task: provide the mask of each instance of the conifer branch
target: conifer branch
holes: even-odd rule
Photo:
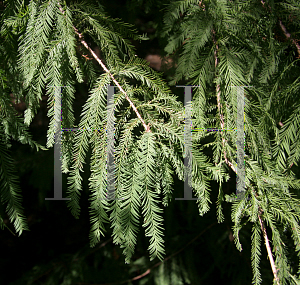
[[[225,125],[223,116],[221,100],[220,97],[221,93],[220,89],[220,85],[218,82],[216,88],[217,96],[217,100],[218,108],[220,119],[222,131],[221,130],[222,142],[222,147],[223,145],[225,163],[230,166],[233,170],[235,172],[236,172],[235,168],[232,163],[228,160],[226,153],[225,146],[227,142],[227,141],[225,138],[223,130],[224,130]],[[213,28],[212,31],[212,35],[213,41],[216,47],[215,52],[214,50],[215,65],[215,69],[217,68],[218,62],[217,52],[218,50],[218,44],[216,43],[215,36],[215,32]]]
[[[300,58],[300,46],[295,39],[291,38],[291,34],[287,31],[286,27],[285,27],[280,19],[279,18],[279,23],[280,27],[287,39],[291,39],[294,45],[296,46],[298,54],[299,54],[298,58]],[[265,2],[262,0],[261,1],[261,2],[264,8],[265,8]],[[269,4],[269,8],[271,12],[271,8]]]
[[[264,222],[261,217],[262,210],[260,208],[258,216],[261,228],[265,242],[266,247],[268,254],[269,259],[271,266],[274,277],[278,285],[280,285],[279,283],[279,279],[277,274],[278,270],[276,267],[272,253],[271,247],[269,241],[266,230]]]
[[[274,277],[278,285],[280,285],[279,283],[279,279],[277,274],[278,270],[276,267],[272,253],[271,247],[269,241],[264,222],[261,216],[263,210],[259,207],[258,217],[265,242],[265,244],[270,262],[270,263]],[[220,87],[218,83],[217,85],[217,92],[218,108],[220,115],[221,122],[221,126],[222,130],[224,128],[224,124],[222,110],[222,105],[220,102]],[[236,174],[237,172],[232,163],[227,159],[226,155],[226,151],[224,150],[224,153],[225,161],[232,169]],[[218,63],[217,54],[218,45],[216,43],[215,58],[215,67],[216,67]],[[224,148],[224,144],[226,140],[222,137],[223,148]],[[258,197],[257,192],[256,194],[253,188],[254,195]],[[215,43],[215,40],[213,36],[214,41]],[[266,182],[264,178],[263,180]],[[214,35],[214,30],[213,33]]]
[[[266,230],[265,224],[261,216],[263,211],[261,208],[262,207],[259,207],[258,216],[260,224],[260,225],[263,235],[265,242],[265,244],[267,251],[270,263],[274,277],[277,283],[277,285],[281,285],[279,283],[279,279],[277,274],[278,270],[276,267],[272,253],[272,252],[268,237]],[[252,187],[252,191],[257,198],[258,196],[258,195]]]
[[[203,11],[205,11],[205,4],[203,3],[202,5],[202,0],[198,2],[200,3],[198,4],[200,8],[202,8]]]
[[[150,125],[146,125],[146,124],[142,117],[138,111],[136,107],[131,100],[124,89],[121,86],[108,69],[98,56],[96,54],[88,45],[84,39],[82,34],[78,32],[77,28],[74,25],[73,27],[74,29],[76,34],[78,35],[80,41],[85,48],[91,53],[94,58],[101,66],[106,73],[108,73],[112,80],[123,94],[124,94],[126,99],[129,103],[132,108],[142,123],[143,126],[146,132],[151,132],[150,127]],[[58,0],[59,9],[64,16],[65,13],[62,8]]]
[[[291,34],[286,30],[286,28],[283,24],[281,20],[279,20],[279,24],[281,28],[287,39],[290,39],[290,37],[292,41],[295,46],[296,46],[298,54],[299,54],[299,59],[300,57],[300,46],[296,41],[295,39],[291,38]]]

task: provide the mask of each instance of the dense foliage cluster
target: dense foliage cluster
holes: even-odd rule
[[[260,260],[263,238],[274,277],[274,284],[299,284],[300,266],[300,208],[299,197],[300,181],[296,175],[300,154],[300,67],[299,63],[300,47],[296,40],[300,24],[300,4],[297,0],[274,1],[196,0],[166,1],[159,37],[165,44],[165,55],[172,60],[174,73],[169,71],[167,78],[152,69],[146,61],[136,56],[132,41],[147,41],[146,36],[139,36],[133,25],[108,16],[99,3],[51,0],[8,0],[3,2],[4,8],[1,20],[0,65],[0,175],[2,207],[6,205],[6,211],[18,234],[28,229],[22,206],[20,188],[9,149],[11,138],[42,151],[54,147],[55,121],[55,87],[62,86],[62,129],[78,128],[82,130],[62,133],[62,172],[68,174],[67,206],[77,219],[80,213],[79,199],[82,188],[82,174],[87,155],[90,148],[89,204],[91,228],[90,233],[90,244],[95,247],[106,230],[105,224],[111,223],[113,243],[123,248],[126,263],[130,263],[135,251],[141,217],[149,243],[150,260],[158,258],[162,261],[165,255],[163,206],[168,207],[173,196],[174,181],[184,181],[184,145],[185,106],[170,88],[176,84],[199,86],[193,88],[192,113],[192,129],[204,130],[214,128],[220,130],[215,132],[198,131],[192,133],[192,184],[200,216],[208,213],[212,202],[211,192],[216,191],[216,211],[218,224],[224,222],[223,206],[230,202],[233,236],[237,250],[242,251],[240,236],[243,227],[251,231],[251,258],[253,275],[252,284],[261,284]],[[236,128],[237,86],[252,86],[245,89],[245,196],[241,199],[235,198],[235,188],[226,194],[223,185],[236,173],[236,132],[230,131]],[[28,128],[36,114],[43,95],[47,96],[49,122],[46,147],[39,144],[31,138]],[[115,120],[115,199],[107,201],[107,126]],[[173,261],[171,270],[160,266],[156,284],[192,284],[185,267]],[[73,106],[77,82],[89,85],[89,95],[83,107],[79,123],[76,127]],[[114,113],[107,110],[107,86],[115,86]],[[24,116],[18,116],[11,102],[11,92],[17,102],[23,101],[27,104]],[[293,251],[297,253],[296,265],[292,260],[284,243],[286,239],[293,239]],[[131,1],[132,5],[146,5],[148,11],[161,6],[155,2]],[[100,48],[100,55],[95,53],[93,46]],[[0,227],[7,227],[0,216]],[[63,284],[74,284],[71,277]],[[216,181],[219,187],[212,187],[211,181]]]

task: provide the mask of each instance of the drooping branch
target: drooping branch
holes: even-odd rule
[[[277,285],[281,285],[279,283],[279,279],[277,274],[278,270],[276,267],[275,262],[273,257],[271,248],[266,230],[265,224],[261,216],[263,211],[259,206],[258,216],[260,224],[260,225],[263,235],[265,242],[265,244],[267,251],[269,259],[273,274],[274,278],[276,281]],[[252,191],[257,198],[258,196],[253,187],[251,185]]]
[[[261,226],[261,230],[262,230],[268,255],[273,273],[275,279],[278,285],[279,285],[279,281],[275,264],[268,238],[265,226],[264,227],[264,222],[261,217],[261,208],[259,208],[259,211],[258,216]],[[222,130],[223,130],[225,125],[223,117],[221,100],[220,99],[221,92],[220,91],[220,85],[217,83],[216,89],[217,93],[217,100],[219,113],[220,117],[221,125]],[[223,131],[221,131],[222,135],[222,143],[224,151],[224,157],[225,161],[231,168],[236,174],[238,172],[237,171],[233,165],[227,158],[225,148],[226,139],[224,137]],[[215,31],[213,29],[212,31],[213,35],[212,33],[214,44],[215,42],[216,48],[214,53],[215,61],[215,68],[217,67],[218,63],[217,50],[218,52],[218,44],[216,43],[214,35],[215,35]]]
[[[281,20],[279,20],[279,24],[281,28],[287,39],[291,39],[294,45],[296,46],[298,54],[299,54],[299,58],[300,56],[300,46],[296,41],[295,39],[291,38],[291,34],[287,31]]]
[[[264,222],[261,216],[261,210],[260,208],[258,216],[261,228],[265,242],[266,247],[268,255],[272,270],[273,274],[277,284],[279,285],[279,279],[277,274],[278,270],[276,267],[272,253],[271,247],[269,241],[266,230]]]
[[[202,8],[203,11],[205,11],[205,5],[206,4],[202,3],[202,0],[198,2],[200,3],[198,4],[200,8]]]
[[[101,60],[96,54],[88,45],[84,39],[82,34],[78,32],[77,28],[74,25],[73,27],[75,32],[78,36],[80,41],[85,48],[91,53],[94,58],[101,66],[106,73],[108,73],[112,80],[123,94],[124,94],[126,99],[129,103],[132,108],[142,123],[143,126],[146,132],[151,132],[150,127],[150,125],[146,125],[146,124],[141,115],[129,97],[126,92],[114,77]],[[62,8],[58,0],[59,9],[64,16],[65,12]]]
[[[225,126],[222,109],[221,98],[220,84],[218,82],[216,87],[217,99],[218,109],[219,113],[221,126],[222,132],[221,130],[222,142],[222,147],[223,145],[225,163],[230,166],[233,170],[235,173],[236,171],[236,170],[232,163],[228,160],[226,153],[225,146],[227,142],[223,131]],[[215,69],[217,68],[218,62],[217,52],[218,50],[218,44],[216,43],[215,36],[215,32],[213,28],[212,31],[212,37],[216,48],[214,52],[215,64]]]
[[[291,38],[291,34],[287,31],[286,27],[285,27],[280,19],[279,18],[279,23],[280,27],[287,39],[291,39],[293,43],[297,49],[298,54],[299,54],[298,58],[300,58],[300,46],[295,39]],[[261,2],[264,8],[266,9],[265,4],[266,3],[262,0],[261,1]],[[269,4],[269,8],[271,12],[271,8]]]

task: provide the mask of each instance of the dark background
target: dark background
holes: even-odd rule
[[[78,220],[73,217],[67,207],[65,201],[45,201],[45,198],[53,197],[54,154],[53,149],[37,152],[17,142],[13,142],[12,152],[20,179],[24,210],[30,230],[19,237],[15,236],[6,229],[0,232],[0,284],[70,284],[104,284],[115,282],[114,284],[154,284],[154,277],[157,273],[159,260],[149,261],[148,251],[149,241],[144,235],[144,229],[141,227],[132,265],[125,265],[121,247],[112,244],[110,224],[106,226],[107,231],[100,244],[94,248],[89,247],[89,235],[90,225],[88,207],[88,179],[89,173],[88,158],[83,176],[83,189],[80,202],[81,214]],[[191,284],[251,284],[252,274],[250,254],[251,238],[251,228],[247,226],[241,232],[242,253],[236,249],[231,231],[230,204],[224,203],[225,222],[217,224],[215,205],[218,188],[217,183],[211,182],[211,211],[202,217],[199,216],[196,201],[175,201],[175,198],[183,197],[183,182],[175,181],[173,201],[164,211],[165,242],[166,254],[165,268],[171,270],[174,261],[181,266],[185,266],[191,280]],[[151,66],[157,70],[164,71],[165,80],[174,72],[173,68],[164,70],[160,66],[159,56],[164,57],[163,48],[166,42],[159,37],[162,26],[163,9],[168,1],[111,1],[103,2],[106,10],[111,17],[119,18],[136,26],[140,33],[147,33],[150,41],[134,42],[139,56],[150,61]],[[41,103],[41,107],[30,128],[34,139],[45,146],[48,123],[46,97]],[[78,84],[74,106],[77,119],[88,95],[88,90],[86,84]],[[263,284],[272,284],[273,277],[264,247],[262,247],[261,265]],[[224,185],[224,191],[228,194],[235,192],[235,176],[232,172],[230,181]],[[122,281],[133,278],[145,272],[148,268],[152,268],[150,273],[131,283],[122,283]],[[22,114],[25,106],[21,104],[14,106]],[[173,87],[173,92],[182,98],[181,91]],[[63,175],[64,197],[66,189],[66,175]],[[5,222],[12,230],[13,227],[6,218]],[[208,150],[207,155],[212,156]]]

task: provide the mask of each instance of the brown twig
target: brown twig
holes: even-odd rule
[[[89,255],[103,247],[108,243],[112,241],[112,238],[111,238],[107,240],[102,243],[97,247],[84,256],[80,258],[85,258]],[[33,282],[37,281],[37,280],[51,272],[55,267],[57,264],[57,263],[52,262],[53,266],[45,272],[44,272],[37,277],[31,282]],[[59,261],[58,263],[59,264],[63,263],[63,261]],[[76,261],[79,259],[74,259],[74,261]]]
[[[5,223],[1,218],[2,222],[2,223],[4,226],[5,227],[9,230],[9,232],[15,236],[16,236],[16,235]]]
[[[202,0],[198,2],[200,3],[198,4],[200,8],[202,8],[203,11],[205,11],[205,4],[202,4]]]
[[[262,212],[260,208],[258,216],[262,232],[263,232],[263,236],[265,241],[265,245],[267,250],[269,259],[271,266],[273,274],[277,284],[279,285],[279,279],[277,274],[278,270],[276,267],[272,253],[271,247],[269,241],[266,230],[264,222],[261,217]]]
[[[285,27],[280,19],[279,18],[279,23],[280,27],[287,39],[291,39],[294,45],[296,46],[298,54],[299,54],[298,58],[300,58],[300,46],[295,39],[291,38],[291,34],[287,31],[286,27]],[[265,4],[266,3],[262,0],[261,1],[261,2],[264,8],[266,9]],[[271,12],[271,8],[269,4],[269,8]],[[290,19],[290,16],[289,17]]]
[[[116,285],[128,283],[142,278],[150,273],[152,269],[157,267],[164,262],[178,254],[182,251],[192,243],[196,240],[202,235],[209,229],[214,226],[218,222],[215,222],[207,227],[202,231],[194,238],[188,243],[183,247],[181,249],[165,258],[164,260],[157,263],[151,267],[149,268],[143,273],[130,279],[121,281],[120,282],[108,283],[97,284],[85,283],[76,283],[76,285]]]
[[[108,73],[112,80],[123,94],[124,94],[126,99],[129,103],[132,108],[142,123],[143,126],[146,132],[151,132],[150,127],[146,125],[145,121],[143,119],[135,106],[131,100],[128,96],[126,92],[120,85],[118,82],[110,72],[105,65],[96,54],[88,45],[84,39],[82,34],[78,32],[77,28],[73,26],[74,29],[76,34],[78,35],[80,41],[85,48],[91,53],[94,58],[101,66],[106,73]],[[62,8],[58,0],[59,9],[64,16],[65,13]]]
[[[236,170],[232,163],[228,160],[226,153],[225,146],[227,142],[225,138],[223,130],[224,130],[225,125],[223,117],[222,107],[221,100],[221,95],[220,86],[217,82],[216,90],[217,94],[217,100],[218,108],[220,119],[221,126],[222,132],[221,130],[222,142],[222,147],[223,145],[225,163],[230,166],[233,170],[235,173],[236,171]],[[218,44],[216,43],[215,36],[215,32],[213,28],[212,33],[212,37],[216,48],[214,52],[215,64],[215,69],[217,68],[218,62],[217,52],[218,50]]]
[[[294,45],[296,46],[298,54],[299,54],[298,58],[300,58],[300,46],[296,41],[295,39],[291,38],[291,34],[287,31],[281,20],[279,20],[279,24],[281,28],[287,39],[291,39]]]
[[[269,241],[266,230],[264,222],[262,218],[261,217],[262,211],[260,207],[259,210],[258,216],[262,232],[264,237],[266,249],[267,249],[269,259],[273,274],[275,280],[278,285],[280,284],[279,281],[278,275],[277,274],[278,270],[276,267],[272,253],[271,247]],[[300,58],[300,47],[296,40],[292,39],[291,36],[291,35],[286,29],[281,20],[279,20],[279,24],[281,28],[287,39],[291,38],[293,43],[296,47]],[[264,4],[266,3],[262,0],[261,1],[262,4],[265,8]],[[283,127],[283,125],[280,121],[280,126]],[[269,6],[270,11],[271,11],[271,7]]]
[[[262,211],[260,207],[259,210],[258,216],[265,241],[266,248],[268,253],[268,255],[273,273],[275,279],[278,285],[279,285],[279,280],[277,275],[277,271],[272,253],[264,223],[261,217],[261,213]],[[225,125],[224,123],[222,111],[222,105],[220,101],[220,87],[218,83],[216,88],[217,92],[217,98],[219,114],[220,114],[221,127],[223,130]],[[224,148],[226,140],[225,139],[222,131],[221,130],[222,136],[222,143],[223,145],[225,162],[230,166],[235,173],[237,173],[237,171],[231,162],[227,159],[226,152]],[[213,29],[213,40],[216,46],[216,49],[214,53],[215,57],[215,68],[217,67],[218,61],[217,54],[218,46],[216,43],[214,36],[215,33]],[[256,196],[258,194],[254,192]],[[266,182],[265,178],[263,180]]]
[[[278,276],[277,274],[278,270],[276,267],[275,262],[273,257],[271,248],[266,230],[265,224],[261,216],[263,212],[263,210],[259,206],[258,216],[261,228],[265,242],[265,244],[267,251],[269,259],[273,274],[274,278],[276,281],[277,285],[280,285]],[[252,186],[252,191],[257,198],[258,196],[258,195],[255,191],[253,187]]]

